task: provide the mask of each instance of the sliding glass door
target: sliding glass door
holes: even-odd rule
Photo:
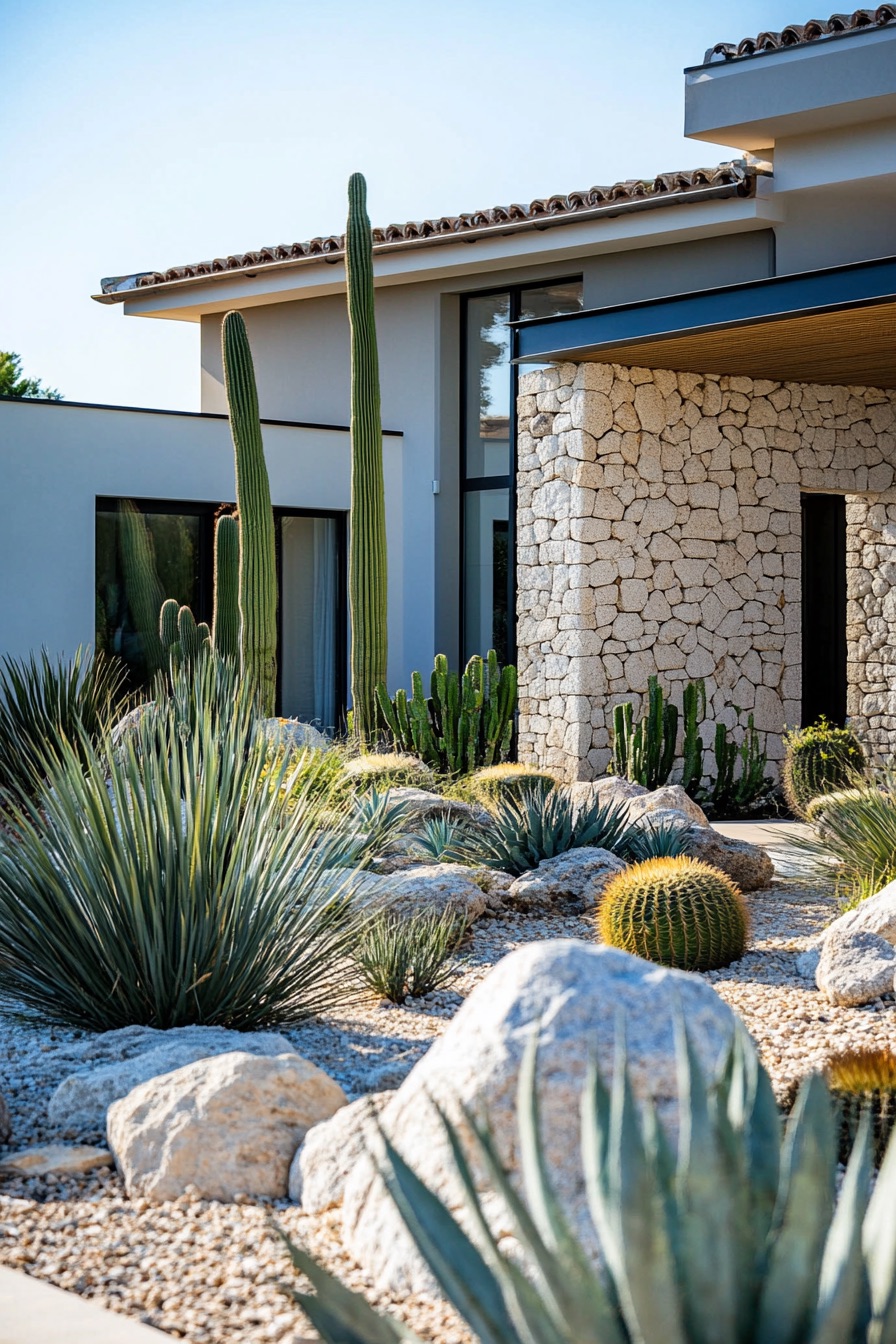
[[[341,573],[338,522],[335,516],[283,514],[279,519],[280,563],[280,620],[281,634],[279,656],[281,713],[329,729],[335,728],[341,713],[336,674],[341,654],[344,659],[344,617],[340,616]]]

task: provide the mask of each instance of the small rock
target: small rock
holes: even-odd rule
[[[896,973],[896,951],[891,944],[874,934],[862,931],[840,930],[828,932],[821,954],[816,973],[816,983],[820,991],[834,1004],[845,1006],[866,1004],[893,990]]]
[[[810,947],[797,955],[795,962],[797,973],[805,979],[815,982],[818,967],[821,955],[821,945]]]
[[[294,1053],[271,1058],[235,1052],[193,1063],[142,1084],[108,1108],[107,1137],[129,1197],[140,1196],[159,1201],[178,1199],[192,1185],[194,1197],[232,1201],[238,1193],[258,1197],[285,1198],[291,1160],[310,1127],[334,1114],[347,1100],[342,1088],[318,1067]]]
[[[290,718],[267,718],[259,721],[256,731],[275,747],[283,747],[293,751],[310,750],[328,750],[334,745],[327,735],[312,725]]]
[[[374,1119],[394,1094],[391,1090],[367,1094],[339,1110],[331,1118],[311,1127],[294,1157],[289,1170],[289,1198],[309,1213],[318,1213],[341,1205],[346,1181],[354,1166],[368,1147]]]
[[[0,1143],[8,1143],[11,1137],[12,1131],[11,1121],[9,1111],[4,1098],[0,1093]]]
[[[94,1068],[73,1074],[60,1083],[51,1097],[48,1110],[50,1121],[64,1133],[90,1134],[104,1130],[108,1106],[145,1081],[201,1059],[238,1050],[257,1055],[276,1056],[293,1051],[292,1045],[284,1036],[269,1032],[245,1033],[217,1027],[192,1026],[167,1030],[140,1027],[123,1028],[88,1039],[81,1048],[69,1047],[64,1056],[96,1064]]]
[[[746,841],[725,836],[708,825],[691,825],[687,833],[688,853],[727,874],[744,893],[767,888],[773,883],[775,870],[772,858],[764,848]]]
[[[85,1145],[72,1145],[52,1144],[35,1147],[5,1156],[0,1163],[0,1173],[34,1177],[57,1172],[86,1172],[113,1164],[112,1154],[106,1149]]]
[[[572,901],[580,908],[594,908],[602,891],[612,876],[626,867],[625,863],[608,850],[594,847],[580,847],[541,862],[536,868],[517,877],[509,888],[507,903],[518,909],[529,911],[551,908]]]

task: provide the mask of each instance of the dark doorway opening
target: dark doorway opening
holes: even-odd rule
[[[846,531],[845,498],[837,495],[805,494],[801,496],[802,516],[802,724],[807,726],[823,715],[834,723],[842,725],[846,719],[847,651],[846,628]]]

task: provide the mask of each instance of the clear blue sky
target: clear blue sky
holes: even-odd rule
[[[59,388],[68,399],[198,409],[198,329],[190,324],[130,318],[90,300],[102,276],[156,268],[342,230],[346,178],[356,169],[367,174],[371,218],[378,224],[452,213],[723,160],[727,150],[683,139],[683,66],[700,62],[706,47],[811,17],[792,8],[795,0],[673,3],[669,0],[453,0],[437,5],[425,0],[315,0],[0,0],[0,117],[5,145],[0,227],[0,348],[20,351],[27,373]]]

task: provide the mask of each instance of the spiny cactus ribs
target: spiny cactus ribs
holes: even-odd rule
[[[628,868],[609,881],[600,903],[598,916],[601,936],[608,944],[663,965],[694,971],[705,971],[725,967],[744,954],[749,920],[742,894],[729,877],[704,862],[684,856],[646,860]]]
[[[834,726],[823,718],[814,725],[788,733],[785,737],[786,752],[782,780],[787,803],[795,814],[805,819],[808,804],[819,796],[849,788],[865,773],[866,759],[861,744],[851,729]]]
[[[885,1047],[853,1049],[834,1056],[826,1066],[826,1079],[838,1112],[840,1124],[840,1160],[845,1163],[849,1159],[863,1112],[870,1112],[872,1135],[872,1148],[875,1164],[880,1165],[896,1121],[896,1053]]]

